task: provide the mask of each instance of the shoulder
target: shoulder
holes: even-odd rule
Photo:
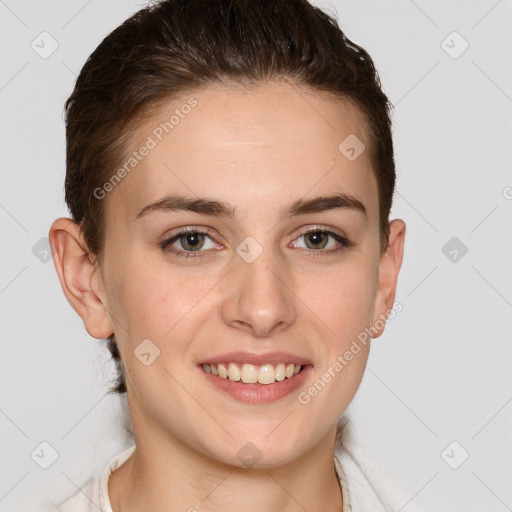
[[[375,512],[398,512],[408,503],[408,509],[412,512],[425,512],[425,506],[418,499],[410,500],[416,493],[388,466],[367,448],[354,438],[335,452],[336,458],[343,470],[343,479],[348,491],[352,512],[370,511]]]
[[[62,502],[44,510],[43,512],[97,512],[101,509],[99,499],[99,476],[90,479],[74,494]]]
[[[64,501],[42,512],[112,512],[108,491],[108,483],[110,475],[114,471],[130,457],[135,449],[135,445],[113,457],[100,474],[91,478],[75,493]]]

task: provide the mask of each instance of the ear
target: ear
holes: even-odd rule
[[[103,280],[97,260],[93,261],[89,256],[80,226],[70,218],[58,218],[52,224],[48,235],[53,257],[53,261],[63,290],[70,304],[80,316],[88,333],[93,337],[99,339],[108,338],[113,332],[112,322],[110,318]]]
[[[388,247],[384,253],[380,256],[378,282],[373,312],[372,325],[372,338],[378,338],[384,332],[385,324],[384,322],[388,315],[390,310],[392,310],[395,298],[398,275],[401,267],[403,256],[406,227],[405,223],[399,219],[395,219],[390,224],[390,230]],[[381,329],[374,326],[383,324]]]

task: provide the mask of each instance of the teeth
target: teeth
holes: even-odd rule
[[[240,372],[237,365],[233,363],[229,363],[228,368],[228,378],[233,381],[240,381],[241,377]]]
[[[235,363],[230,363],[224,364],[221,363],[217,364],[202,364],[203,368],[206,372],[224,379],[228,378],[232,381],[241,381],[248,384],[260,383],[261,384],[271,384],[277,381],[282,381],[286,378],[291,378],[300,372],[303,367],[299,365],[279,363],[275,367],[270,364],[265,364],[259,367],[251,364],[243,364],[241,368]]]
[[[265,365],[261,366],[258,373],[258,377],[257,379],[259,383],[264,384],[268,384],[272,383],[276,381],[274,368],[270,365]]]
[[[258,369],[257,367],[250,364],[243,364],[241,374],[241,378],[242,382],[247,383],[254,383],[258,382]]]
[[[228,371],[224,365],[222,364],[218,364],[217,366],[218,374],[220,377],[225,378],[228,376]]]
[[[285,379],[286,378],[285,371],[285,365],[282,363],[280,363],[276,366],[275,371],[275,377],[276,381],[281,381]]]

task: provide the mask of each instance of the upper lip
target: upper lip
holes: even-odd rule
[[[243,364],[245,363],[257,366],[268,364],[276,365],[282,363],[301,365],[311,364],[311,362],[304,358],[290,353],[282,352],[271,352],[262,354],[258,354],[249,352],[237,351],[213,356],[201,361],[198,365],[207,364],[232,363]]]

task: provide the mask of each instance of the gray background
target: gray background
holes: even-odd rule
[[[337,13],[343,31],[372,54],[381,75],[384,90],[394,105],[394,134],[398,179],[392,218],[403,218],[407,225],[405,255],[396,298],[404,308],[374,343],[365,376],[351,408],[357,434],[371,451],[412,487],[411,500],[401,510],[412,511],[417,500],[429,501],[434,511],[503,511],[512,509],[512,380],[509,318],[512,312],[512,193],[511,152],[512,98],[511,43],[512,1],[340,0],[314,3]],[[0,511],[36,510],[46,500],[64,497],[77,490],[89,475],[131,442],[123,435],[119,397],[104,395],[113,375],[113,366],[103,343],[90,337],[63,294],[51,259],[45,262],[45,240],[52,220],[68,214],[63,198],[65,142],[62,107],[85,60],[104,36],[144,3],[124,0],[22,1],[0,0],[0,160],[1,164],[0,215],[2,242],[0,273],[1,356],[0,365]],[[59,455],[46,471],[30,456],[46,441]],[[42,31],[47,31],[59,46],[47,59],[38,54],[51,49],[52,42]],[[460,464],[466,451],[470,457],[456,469],[451,468]],[[51,449],[43,447],[46,458],[51,457]]]

